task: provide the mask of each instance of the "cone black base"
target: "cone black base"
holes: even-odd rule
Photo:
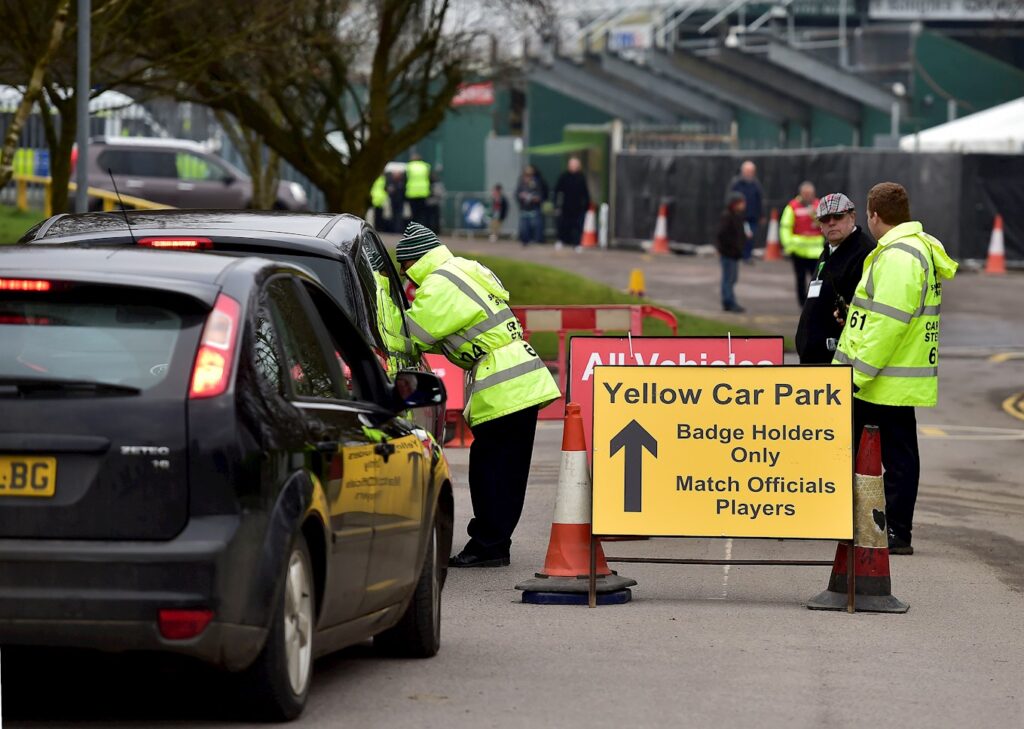
[[[589,592],[589,580],[587,575],[576,577],[545,577],[539,576],[516,585],[516,589],[528,592],[541,593],[580,594],[587,598]],[[599,577],[596,581],[596,592],[600,595],[620,591],[637,584],[636,580],[612,574]],[[524,602],[527,601],[524,593]]]
[[[909,606],[891,595],[855,595],[855,612],[905,613],[909,610]],[[823,610],[846,611],[848,602],[847,594],[843,592],[835,592],[826,590],[810,600],[806,606],[812,610]]]

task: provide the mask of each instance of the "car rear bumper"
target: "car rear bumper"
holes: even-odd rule
[[[104,649],[113,651],[154,650],[186,654],[235,671],[245,667],[257,656],[266,636],[266,627],[239,624],[233,617],[243,614],[240,606],[231,605],[224,587],[225,573],[230,571],[230,554],[236,550],[239,519],[233,516],[193,518],[177,538],[164,542],[0,539],[0,645],[39,645]],[[187,609],[206,608],[214,610],[214,619],[199,636],[185,640],[168,640],[162,637],[156,620],[160,609]]]

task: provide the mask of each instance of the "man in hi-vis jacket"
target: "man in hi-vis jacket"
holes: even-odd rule
[[[428,228],[410,222],[395,251],[403,273],[419,287],[406,317],[414,345],[424,351],[440,351],[453,363],[472,373],[465,416],[475,438],[470,449],[469,478],[474,516],[467,527],[470,538],[463,551],[449,561],[451,567],[488,567],[509,565],[511,537],[521,515],[526,492],[539,409],[561,396],[551,373],[523,337],[523,329],[508,305],[509,293],[494,274],[478,262],[454,256]]]
[[[915,406],[933,407],[937,404],[939,330],[943,280],[952,279],[959,265],[948,256],[939,240],[923,232],[922,223],[911,220],[908,196],[902,185],[886,182],[873,186],[867,197],[867,224],[879,244],[865,259],[864,272],[851,303],[833,363],[852,365],[854,386],[854,446],[858,446],[863,425],[876,424],[880,430],[889,543],[891,554],[912,554],[912,525],[920,472]]]

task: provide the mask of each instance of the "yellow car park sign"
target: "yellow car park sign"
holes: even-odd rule
[[[853,537],[852,414],[852,369],[828,366],[716,367],[671,367],[601,366],[594,369],[593,504],[593,534],[602,535],[791,538],[848,540]]]

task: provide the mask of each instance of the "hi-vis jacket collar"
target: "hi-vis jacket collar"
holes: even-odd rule
[[[937,239],[923,232],[923,225],[918,221],[909,221],[895,226],[879,239],[878,243],[879,247],[883,247],[901,239],[915,236],[928,247],[931,259],[934,264],[937,279],[949,280],[954,276],[958,268],[958,263],[949,257],[943,246]]]

